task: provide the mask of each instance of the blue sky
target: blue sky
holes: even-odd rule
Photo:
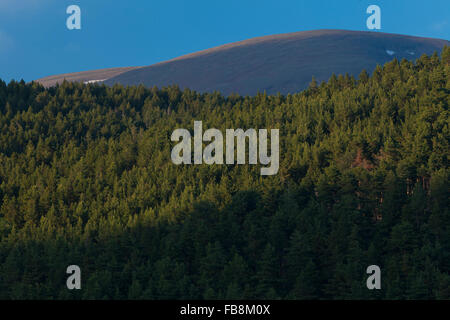
[[[369,0],[257,0],[168,0],[164,1],[142,0],[0,0],[0,78],[6,81],[23,79],[29,81],[48,75],[112,67],[148,65],[189,53],[223,44],[265,35],[319,29],[333,29],[366,30],[366,8],[373,3],[381,7],[381,32],[440,38],[450,40],[450,0]],[[66,8],[73,3],[81,7],[82,30],[70,30],[66,29]]]

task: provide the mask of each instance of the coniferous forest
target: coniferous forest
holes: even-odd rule
[[[312,80],[308,90],[288,95],[224,96],[218,93],[201,94],[174,86],[160,89],[131,86],[68,83],[46,88],[34,82],[0,82],[0,299],[450,299],[449,124],[450,80],[450,47],[445,47],[441,55],[423,56],[415,62],[394,60],[358,76],[334,75],[325,83]],[[280,165],[277,175],[261,177],[258,165],[174,165],[170,158],[172,146],[171,133],[177,128],[192,128],[194,120],[201,120],[207,128],[278,128],[280,132]],[[82,290],[67,290],[66,267],[73,264],[81,267]],[[366,267],[377,264],[381,269],[381,290],[368,290]]]

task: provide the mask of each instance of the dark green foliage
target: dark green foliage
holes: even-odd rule
[[[372,76],[363,71],[358,81],[347,75],[333,76],[328,83],[311,82],[311,87],[303,92],[288,96],[260,94],[254,97],[222,96],[218,93],[201,94],[172,87],[159,90],[155,88],[88,85],[69,83],[47,89],[35,83],[0,82],[0,299],[342,299],[450,299],[450,274],[449,153],[450,48],[445,48],[442,56],[422,57],[415,63],[393,61],[375,70]],[[280,170],[276,176],[260,177],[259,166],[207,165],[176,166],[170,161],[171,133],[177,128],[193,128],[193,120],[202,120],[204,128],[280,128]],[[365,287],[366,267],[372,264],[380,265],[382,272],[382,291],[370,291]],[[82,271],[82,290],[67,291],[65,269],[70,264],[79,265]]]

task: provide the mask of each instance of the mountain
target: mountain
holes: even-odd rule
[[[140,67],[120,67],[118,68],[112,68],[95,70],[87,71],[50,76],[36,80],[38,82],[47,87],[56,85],[57,83],[61,83],[64,79],[68,81],[91,83],[96,82],[101,82],[107,79],[109,79],[122,73],[139,68]]]
[[[450,47],[446,47],[439,57],[423,56],[414,63],[392,62],[375,74],[355,82],[339,77],[313,90],[307,90],[288,97],[276,95],[226,98],[208,93],[183,92],[174,86],[158,90],[141,87],[114,88],[68,83],[62,83],[60,90],[47,89],[30,83],[0,81],[0,300],[186,299],[323,300],[450,300],[450,201],[449,131]],[[221,148],[219,141],[229,128],[256,129],[258,146],[262,141],[259,129],[269,129],[270,145],[265,148],[270,161],[278,159],[278,174],[261,177],[262,158],[259,152],[253,165],[246,155],[243,164],[226,164],[227,150],[236,150],[237,144],[230,149],[225,138]],[[214,128],[214,164],[174,164],[172,154],[181,141],[171,141],[181,127],[199,137],[192,129],[197,120],[202,120],[202,132]],[[382,290],[367,290],[367,283],[375,276],[366,273],[367,265],[382,266]],[[82,290],[68,290],[65,283],[73,283],[74,276],[66,273],[68,265],[80,265]],[[207,155],[206,148],[212,146],[203,135],[200,156]],[[272,129],[279,129],[277,149]],[[192,161],[192,150],[184,149]]]
[[[233,93],[244,95],[253,95],[264,90],[269,94],[280,93],[284,94],[296,92],[306,88],[313,76],[319,81],[328,79],[333,73],[338,74],[347,73],[357,76],[364,69],[370,72],[379,64],[383,64],[395,58],[402,59],[415,60],[423,54],[431,54],[436,51],[440,52],[445,45],[450,45],[450,41],[444,40],[375,32],[336,30],[315,30],[260,37],[224,45],[186,55],[167,61],[144,67],[117,68],[48,77],[36,80],[47,86],[52,85],[65,79],[75,81],[98,81],[110,86],[114,84],[155,86],[160,87],[176,84],[183,88],[188,88],[201,92],[219,91],[226,95]]]

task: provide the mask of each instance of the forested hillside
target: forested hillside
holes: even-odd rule
[[[0,82],[0,299],[236,299],[450,299],[449,127],[450,75],[450,48],[446,47],[441,55],[423,56],[414,63],[395,60],[377,68],[370,77],[365,71],[356,79],[345,75],[334,76],[326,83],[312,82],[307,90],[293,95],[222,96],[218,93],[202,94],[173,87],[160,89],[68,83],[47,89],[36,83]],[[193,128],[193,120],[201,120],[206,128],[257,128],[280,128],[280,169],[276,176],[261,176],[257,165],[175,165],[170,161],[172,131],[178,128]],[[70,291],[66,286],[66,267],[72,264],[79,265],[82,272],[82,289]],[[382,274],[382,290],[368,290],[366,268],[373,264],[380,265]]]

